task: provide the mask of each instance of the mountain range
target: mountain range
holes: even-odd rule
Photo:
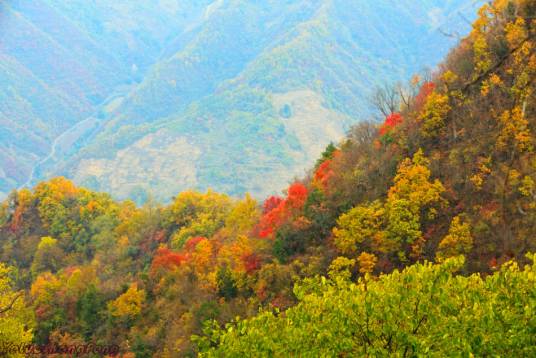
[[[287,182],[310,166],[329,142],[339,140],[351,124],[371,116],[370,96],[378,85],[407,79],[428,66],[435,66],[457,40],[457,32],[470,29],[466,18],[473,18],[477,4],[461,0],[441,1],[402,1],[322,0],[249,2],[236,0],[198,1],[105,1],[13,0],[0,3],[0,75],[3,85],[0,91],[0,197],[17,187],[30,186],[39,180],[62,174],[91,189],[109,191],[118,199],[131,198],[141,203],[151,196],[160,201],[168,201],[173,193],[190,188],[201,190],[211,188],[234,195],[250,192],[258,198],[281,190]]]

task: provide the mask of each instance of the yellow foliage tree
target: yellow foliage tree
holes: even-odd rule
[[[258,203],[248,194],[246,194],[245,198],[234,205],[234,206],[226,218],[225,225],[226,230],[232,234],[238,234],[240,233],[244,234],[250,231],[258,221],[260,214]]]
[[[137,283],[133,283],[125,293],[120,296],[115,300],[109,303],[109,310],[112,315],[116,317],[125,318],[133,318],[137,316],[141,313],[142,309],[144,303],[146,298],[146,292],[142,289],[138,289]]]
[[[198,273],[204,273],[208,271],[212,268],[211,264],[213,260],[213,246],[210,240],[202,240],[197,244],[190,260],[192,264],[195,268]]]
[[[451,223],[448,235],[440,242],[436,257],[439,260],[443,260],[450,257],[469,253],[473,246],[473,240],[469,224],[463,222],[460,216],[455,216]]]
[[[419,149],[414,155],[412,159],[407,158],[402,162],[394,179],[394,185],[389,189],[387,202],[394,202],[400,200],[406,200],[410,202],[412,207],[416,211],[420,208],[436,203],[444,203],[441,194],[446,190],[439,180],[430,181],[431,173],[429,167],[429,161],[424,155],[422,149]]]
[[[373,254],[371,254],[366,252],[362,252],[359,256],[357,260],[359,265],[359,271],[363,274],[369,274],[373,272],[377,262],[377,257]]]
[[[8,347],[12,344],[17,345],[30,343],[32,339],[32,328],[34,324],[34,319],[31,312],[24,302],[24,297],[22,292],[15,292],[10,277],[12,269],[0,263],[0,352],[3,354],[2,357],[23,357],[23,354],[8,352],[2,352],[1,347]]]
[[[171,223],[178,226],[179,230],[175,233],[172,239],[172,247],[179,249],[189,238],[199,236],[210,237],[225,224],[226,218],[232,208],[232,201],[227,195],[219,194],[209,190],[206,194],[190,191],[184,192],[178,195],[171,207],[169,211]]]
[[[30,292],[32,297],[36,303],[47,303],[52,302],[54,297],[56,293],[61,287],[61,282],[57,278],[57,277],[49,272],[45,272],[37,277],[32,284]]]
[[[471,36],[474,40],[473,45],[475,76],[477,76],[486,71],[491,67],[492,63],[491,55],[486,35],[490,19],[489,20],[490,12],[494,9],[488,4],[486,4],[480,8],[478,19],[474,22]]]
[[[333,230],[335,244],[340,251],[346,255],[369,250],[379,253],[388,253],[397,252],[401,261],[405,262],[408,245],[412,245],[411,250],[416,251],[415,256],[421,251],[420,247],[415,246],[417,241],[422,245],[421,221],[426,218],[431,220],[436,212],[436,207],[443,205],[444,201],[441,194],[446,190],[439,180],[431,181],[431,172],[428,167],[429,163],[422,150],[418,150],[412,159],[408,158],[402,162],[394,179],[394,185],[389,189],[385,205],[378,200],[370,204],[356,207],[339,217],[337,225]]]
[[[422,112],[418,118],[419,121],[422,122],[421,133],[425,138],[431,138],[436,137],[445,126],[445,120],[451,108],[449,104],[449,100],[448,95],[441,94],[433,91],[428,97]]]
[[[256,252],[255,248],[256,248],[254,240],[244,235],[240,235],[234,240],[230,243],[221,247],[221,248],[217,254],[217,259],[219,266],[226,266],[230,267],[234,271],[243,273],[247,271],[245,265],[243,258],[252,255]]]
[[[441,195],[446,190],[439,180],[431,181],[431,172],[428,167],[429,163],[428,159],[424,156],[423,152],[420,148],[411,159],[407,158],[402,162],[394,179],[394,185],[390,188],[385,206],[388,219],[388,226],[386,232],[386,237],[395,247],[401,244],[412,244],[422,237],[421,226],[421,221],[424,217],[430,219],[434,217],[436,211],[434,206],[440,206],[444,204],[444,200]],[[405,254],[401,251],[399,254],[401,260],[405,261]],[[415,248],[418,252],[421,248]]]
[[[513,153],[521,153],[533,150],[532,141],[532,134],[530,130],[528,120],[524,117],[522,109],[517,105],[512,111],[505,111],[498,120],[501,126],[501,130],[497,142],[498,149]]]
[[[335,244],[342,253],[347,254],[352,254],[358,251],[359,247],[370,247],[380,233],[385,211],[381,202],[376,201],[368,205],[355,207],[346,213],[340,216],[337,221],[338,226],[333,229]]]

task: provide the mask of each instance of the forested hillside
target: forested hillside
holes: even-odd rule
[[[329,142],[341,139],[351,123],[370,115],[368,99],[376,85],[404,80],[426,67],[436,65],[457,40],[456,33],[467,33],[469,26],[464,18],[474,19],[475,4],[464,0],[440,1],[281,1],[256,2],[231,0],[219,1],[111,1],[9,0],[0,4],[0,75],[6,85],[1,90],[0,120],[3,127],[0,136],[0,197],[5,197],[12,188],[30,187],[41,180],[61,175],[93,190],[110,192],[116,199],[130,198],[141,204],[151,195],[164,203],[179,191],[194,189],[204,191],[210,187],[237,197],[249,192],[257,198],[278,192],[296,175],[302,175]]]
[[[0,197],[4,197],[10,190],[42,176],[38,163],[47,157],[51,150],[51,143],[61,134],[81,121],[90,118],[80,129],[82,133],[73,133],[61,143],[56,154],[60,157],[77,149],[71,142],[92,132],[102,119],[110,100],[123,93],[143,78],[148,68],[156,62],[168,44],[199,20],[208,1],[197,1],[182,5],[155,1],[115,1],[9,0],[0,2],[0,78],[2,85],[0,89]]]
[[[260,204],[248,194],[239,199],[209,190],[205,193],[186,191],[176,195],[168,206],[149,201],[141,207],[130,201],[114,201],[110,195],[79,187],[61,177],[37,184],[32,190],[15,190],[0,207],[0,288],[0,327],[7,341],[65,344],[118,344],[126,357],[229,356],[442,356],[458,353],[463,356],[534,356],[536,352],[536,268],[533,254],[536,250],[536,50],[536,3],[532,0],[498,0],[482,7],[470,33],[429,78],[415,76],[407,85],[383,89],[375,98],[376,107],[386,115],[381,123],[364,121],[352,127],[343,141],[328,146],[304,178],[291,182],[283,196],[270,196]]]

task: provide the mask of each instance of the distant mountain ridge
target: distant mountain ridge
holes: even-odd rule
[[[207,1],[198,1],[181,8],[179,2],[174,6],[168,2],[139,1],[135,3],[125,0],[111,2],[103,0],[92,1],[78,0],[66,1],[52,0],[8,0],[0,3],[0,125],[0,197],[10,190],[23,184],[29,178],[32,167],[50,153],[53,140],[70,127],[97,112],[101,103],[119,87],[129,85],[142,78],[147,68],[157,60],[170,38],[175,37],[195,19]]]
[[[0,160],[2,170],[15,166],[18,172],[0,173],[0,191],[6,192],[27,178],[31,164],[46,156],[47,144],[63,130],[89,116],[97,117],[90,126],[64,142],[55,156],[35,168],[35,180],[61,174],[93,189],[110,191],[118,198],[133,198],[143,202],[150,193],[159,193],[156,199],[166,201],[173,193],[190,188],[204,190],[209,187],[235,195],[248,191],[260,197],[280,190],[291,178],[310,166],[326,144],[341,137],[350,124],[369,115],[368,99],[373,88],[382,83],[405,79],[423,67],[435,65],[455,42],[438,31],[469,27],[459,15],[459,10],[471,17],[476,9],[465,1],[375,1],[270,1],[259,3],[240,1],[218,1],[192,2],[162,1],[155,5],[147,1],[134,5],[124,1],[111,6],[100,0],[90,4],[81,0],[68,3],[42,0],[29,5],[11,5],[23,16],[39,24],[35,14],[39,6],[57,12],[89,38],[80,56],[87,63],[104,63],[102,72],[91,76],[94,89],[87,101],[72,100],[83,109],[77,110],[67,105],[51,105],[71,120],[55,120],[64,124],[44,138],[38,134],[39,151],[28,153],[21,149]],[[19,138],[11,143],[11,133],[6,133],[0,144],[8,143],[15,148],[24,147],[26,141]],[[101,46],[89,57],[83,51],[95,43]],[[46,125],[52,114],[40,119]],[[92,87],[81,83],[83,90]],[[101,103],[112,94],[112,100]],[[12,98],[5,103],[18,103]]]

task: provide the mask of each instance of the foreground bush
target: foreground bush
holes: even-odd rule
[[[210,338],[197,338],[204,356],[302,356],[314,357],[327,356],[502,356],[536,356],[536,269],[535,256],[531,256],[532,263],[521,269],[514,261],[506,264],[495,273],[486,277],[475,274],[468,277],[454,274],[465,264],[462,257],[450,259],[441,264],[417,264],[404,270],[375,278],[368,276],[353,283],[342,274],[330,280],[324,278],[307,280],[294,290],[301,303],[283,313],[263,312],[254,318],[228,325],[225,330],[208,329]]]

